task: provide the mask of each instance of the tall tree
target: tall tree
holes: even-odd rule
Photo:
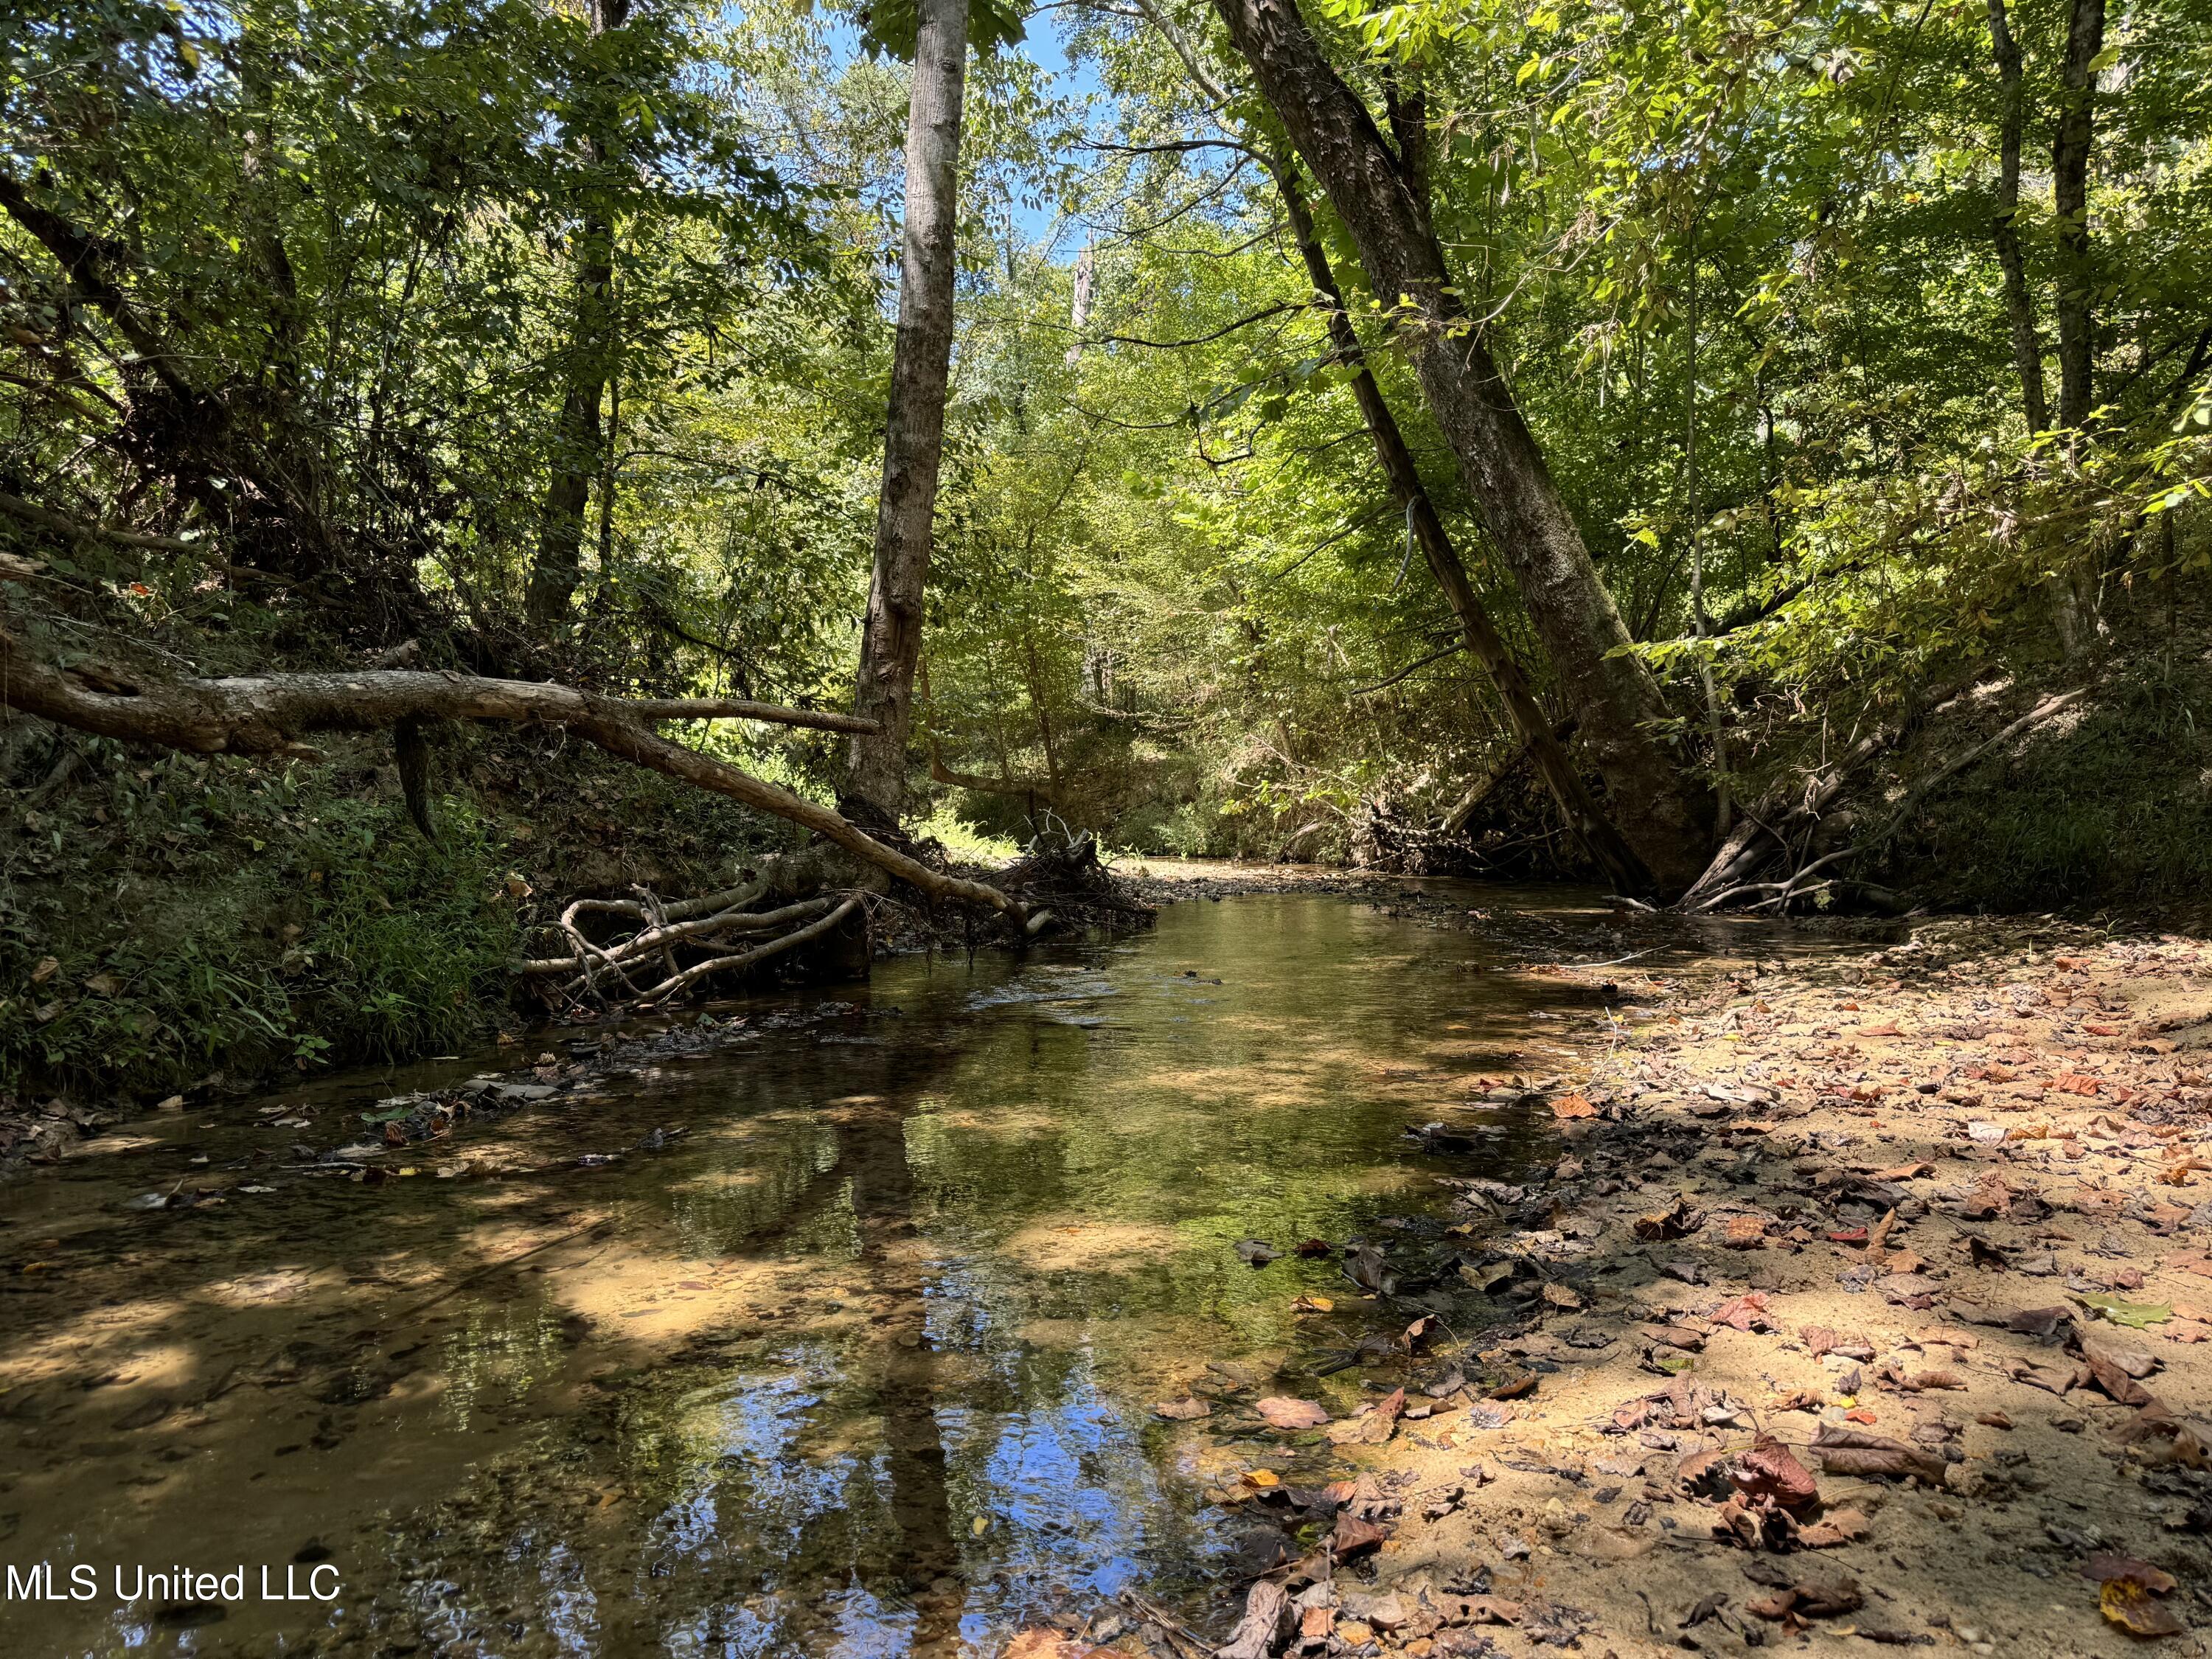
[[[2105,0],[2070,0],[2063,70],[2063,93],[2052,145],[2053,204],[2058,264],[2056,304],[2059,383],[2057,418],[2073,455],[2080,456],[2094,403],[2094,318],[2092,301],[2094,283],[2087,206],[2088,167],[2094,134],[2094,101],[2105,25]],[[2081,568],[2065,570],[2056,592],[2058,632],[2069,656],[2084,652],[2098,628],[2095,587]]]
[[[1410,449],[1369,366],[1295,171],[1287,158],[1272,155],[1266,158],[1310,280],[1328,313],[1329,335],[1338,361],[1354,370],[1353,391],[1379,464],[1423,556],[1462,626],[1467,644],[1497,689],[1511,725],[1559,804],[1573,833],[1614,883],[1626,890],[1641,890],[1651,885],[1650,872],[1591,794],[1514,656],[1482,605],[1418,470]]]
[[[2021,385],[2024,413],[2031,433],[2047,429],[2050,423],[2041,346],[2018,227],[2024,107],[2022,53],[2009,27],[2007,0],[1987,0],[1992,52],[1997,66],[2003,102],[2000,120],[2000,168],[1991,234],[2003,276],[2003,289],[2014,362]]]
[[[896,824],[904,801],[915,676],[920,652],[954,325],[956,187],[968,46],[969,0],[920,0],[905,149],[906,180],[899,302],[872,574],[855,692],[855,714],[878,725],[876,733],[854,738],[841,803],[848,814],[878,825]]]
[[[1667,712],[1656,682],[1640,658],[1477,323],[1462,302],[1426,210],[1365,106],[1328,63],[1291,0],[1213,0],[1236,46],[1250,64],[1259,88],[1346,224],[1375,293],[1389,301],[1431,409],[1453,451],[1486,526],[1515,574],[1613,799],[1617,819],[1662,888],[1680,889],[1697,878],[1710,851],[1712,805],[1669,749],[1660,728]]]
[[[2058,416],[2061,426],[2077,432],[2086,426],[2093,404],[2094,319],[2092,298],[2094,282],[2087,210],[2087,174],[2094,136],[2094,101],[2105,27],[2106,0],[2070,0],[2063,72],[2064,95],[2052,145],[2053,202],[2060,260],[2056,309],[2060,376]]]
[[[582,143],[587,169],[574,278],[574,301],[562,404],[553,441],[551,471],[542,509],[539,543],[527,594],[526,612],[532,623],[554,623],[565,614],[579,581],[586,505],[593,477],[603,471],[601,408],[615,351],[613,307],[614,222],[595,175],[616,161],[611,122],[589,122]],[[623,27],[629,21],[632,0],[587,0],[589,31],[595,40]],[[587,93],[583,102],[591,109],[607,102]]]

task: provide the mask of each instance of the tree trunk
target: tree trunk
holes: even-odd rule
[[[2067,433],[2069,455],[2080,456],[2092,407],[2094,323],[2091,303],[2094,283],[2087,199],[2088,165],[2094,136],[2094,58],[2102,51],[2106,0],[2070,0],[2063,74],[2064,94],[2052,147],[2053,195],[2058,263],[2056,313],[2060,379],[2057,422]],[[2097,629],[2094,589],[2078,566],[2063,571],[2055,596],[2061,642],[2069,658],[2087,651]]]
[[[2048,430],[2050,424],[2040,343],[2017,224],[2020,210],[2020,179],[2024,112],[2021,52],[2008,27],[2007,0],[1987,0],[1993,54],[1997,66],[2004,102],[2000,127],[2000,173],[1991,234],[2003,276],[2003,289],[2014,363],[2021,383],[2024,410],[2030,434]]]
[[[573,330],[567,354],[567,383],[554,436],[550,476],[541,514],[540,540],[525,604],[532,623],[552,625],[564,617],[580,577],[580,555],[591,481],[601,468],[601,409],[612,352],[613,224],[606,212],[588,207],[582,216],[575,271]],[[594,37],[627,23],[632,0],[590,0],[589,27]],[[586,164],[595,169],[609,161],[608,147],[595,137],[586,140]],[[599,192],[589,186],[586,199]]]
[[[1382,471],[1436,579],[1461,623],[1469,649],[1486,670],[1504,703],[1514,729],[1554,794],[1573,833],[1617,887],[1632,893],[1649,890],[1653,881],[1643,860],[1601,811],[1558,738],[1515,658],[1483,608],[1423,482],[1395,419],[1372,375],[1291,165],[1285,157],[1267,160],[1310,281],[1326,306],[1332,343],[1338,358],[1354,371],[1354,392]]]
[[[2087,203],[2087,169],[2093,139],[2095,76],[2089,66],[2103,48],[2105,0],[2071,0],[2063,76],[2065,94],[2052,147],[2054,210],[2060,259],[2057,307],[2060,380],[2058,416],[2060,426],[2077,431],[2086,425],[2093,404],[2094,320],[2090,303],[2094,283]]]
[[[854,739],[842,804],[850,815],[880,826],[896,826],[904,803],[914,678],[919,656],[953,333],[957,181],[967,46],[968,0],[921,0],[906,143],[906,194],[898,313],[872,580],[857,676],[855,712],[879,726],[877,734]]]
[[[1698,353],[1701,319],[1696,226],[1688,232],[1687,307],[1684,469],[1688,521],[1690,592],[1694,632],[1701,643],[1711,638],[1713,632],[1705,599],[1704,527],[1697,445],[1698,434]],[[1729,805],[1724,721],[1710,656],[1701,654],[1699,666],[1700,685],[1706,708],[1712,764],[1718,781],[1716,792],[1716,833],[1724,837],[1729,828]]]
[[[1675,891],[1697,877],[1709,852],[1712,805],[1687,778],[1657,731],[1667,713],[1656,682],[1639,657],[1505,382],[1456,292],[1430,219],[1364,104],[1328,64],[1291,0],[1214,0],[1235,44],[1251,66],[1261,89],[1349,229],[1374,292],[1392,305],[1428,403],[1453,451],[1486,528],[1514,572],[1622,823],[1632,826],[1638,849],[1662,886]]]

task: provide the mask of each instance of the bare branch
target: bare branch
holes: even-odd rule
[[[562,726],[617,757],[799,824],[930,896],[977,904],[1024,921],[1024,907],[994,887],[944,874],[875,839],[836,812],[720,760],[657,736],[641,722],[672,703],[689,708],[710,699],[629,702],[556,684],[406,671],[289,674],[220,679],[137,679],[120,671],[62,670],[35,659],[0,629],[0,704],[101,735],[203,753],[300,754],[300,736],[315,731],[380,731],[411,718],[476,720]],[[746,718],[771,718],[766,705],[748,704]]]

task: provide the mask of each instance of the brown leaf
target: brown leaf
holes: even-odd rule
[[[1835,1547],[1863,1538],[1870,1531],[1870,1524],[1866,1516],[1856,1508],[1846,1507],[1830,1511],[1820,1521],[1800,1529],[1796,1540],[1804,1548]]]
[[[2151,1403],[2153,1396],[2109,1355],[2094,1349],[2085,1350],[2085,1361],[2093,1380],[2100,1389],[2118,1403],[2139,1407]]]
[[[1550,1305],[1568,1310],[1580,1310],[1583,1305],[1583,1297],[1571,1286],[1555,1280],[1545,1282],[1541,1292],[1543,1300]]]
[[[1487,1398],[1495,1401],[1508,1401],[1521,1398],[1533,1392],[1536,1389],[1538,1380],[1534,1372],[1528,1372],[1509,1380],[1487,1392]]]
[[[1725,1300],[1711,1315],[1712,1322],[1741,1331],[1770,1330],[1773,1328],[1767,1316],[1768,1295],[1763,1291],[1752,1291]]]
[[[1569,1094],[1554,1098],[1551,1103],[1551,1109],[1555,1117],[1562,1120],[1588,1118],[1596,1115],[1597,1108],[1580,1094]]]
[[[1767,1223],[1762,1217],[1750,1214],[1739,1214],[1729,1219],[1721,1243],[1724,1248],[1741,1250],[1763,1248],[1766,1243]]]
[[[1673,1204],[1665,1210],[1641,1216],[1633,1224],[1634,1235],[1648,1243],[1680,1237],[1696,1231],[1705,1222],[1704,1212],[1692,1210],[1686,1196],[1678,1196]]]
[[[1766,1501],[1793,1512],[1802,1511],[1818,1503],[1820,1495],[1816,1480],[1781,1442],[1768,1435],[1758,1436],[1753,1449],[1737,1458],[1729,1477],[1734,1487],[1747,1499]]]
[[[1330,1540],[1331,1547],[1336,1559],[1340,1561],[1377,1547],[1389,1536],[1389,1528],[1378,1523],[1358,1519],[1349,1515],[1339,1515]]]
[[[1004,1650],[1002,1659],[1079,1659],[1091,1650],[1062,1632],[1048,1626],[1037,1626],[1018,1632]]]
[[[1934,1486],[1942,1484],[1947,1465],[1942,1459],[1892,1438],[1832,1425],[1821,1425],[1812,1444],[1825,1472],[1838,1474],[1893,1477],[1917,1476]]]
[[[1401,1387],[1359,1417],[1333,1423],[1328,1429],[1327,1437],[1332,1444],[1384,1444],[1392,1437],[1398,1418],[1405,1405],[1405,1391]]]
[[[1152,1408],[1157,1416],[1170,1421],[1186,1421],[1204,1419],[1211,1415],[1212,1407],[1205,1401],[1191,1395],[1181,1399],[1157,1403]]]
[[[2097,1552],[2088,1556],[2079,1571],[2083,1577],[2101,1583],[2120,1579],[2133,1579],[2155,1595],[2166,1595],[2177,1587],[2177,1580],[2148,1562],[2113,1552]]]
[[[1317,1403],[1285,1397],[1276,1396],[1260,1399],[1254,1408],[1273,1427],[1285,1430],[1304,1430],[1321,1426],[1331,1421],[1329,1413]]]

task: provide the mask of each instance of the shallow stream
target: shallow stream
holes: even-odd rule
[[[480,1072],[485,1061],[335,1079],[251,1106],[192,1110],[122,1126],[58,1170],[0,1191],[0,1562],[94,1567],[100,1593],[84,1603],[0,1601],[0,1651],[10,1656],[149,1654],[905,1656],[988,1652],[1026,1620],[1136,1584],[1199,1608],[1238,1545],[1234,1520],[1202,1493],[1267,1455],[1154,1416],[1219,1364],[1259,1375],[1358,1336],[1358,1296],[1330,1259],[1246,1265],[1238,1241],[1343,1240],[1443,1206],[1436,1173],[1511,1175],[1547,1153],[1549,1121],[1469,1109],[1479,1082],[1571,1071],[1593,1028],[1594,994],[1468,934],[1413,924],[1341,897],[1291,894],[1169,906],[1152,934],[1009,957],[894,961],[844,1007],[774,998],[733,1009],[747,1021],[695,1055],[654,1045],[583,1092],[543,1100],[392,1160],[380,1185],[298,1160],[349,1138],[380,1097]],[[172,1567],[271,1572],[343,1589],[327,1603],[116,1596],[109,1575]],[[1585,961],[1610,944],[1603,913],[1552,893],[1518,896]],[[1441,1116],[1488,1146],[1487,1155],[1433,1159],[1405,1131]],[[143,1193],[219,1188],[223,1201],[182,1210],[128,1208]],[[1328,1316],[1292,1312],[1302,1291],[1340,1304]]]

